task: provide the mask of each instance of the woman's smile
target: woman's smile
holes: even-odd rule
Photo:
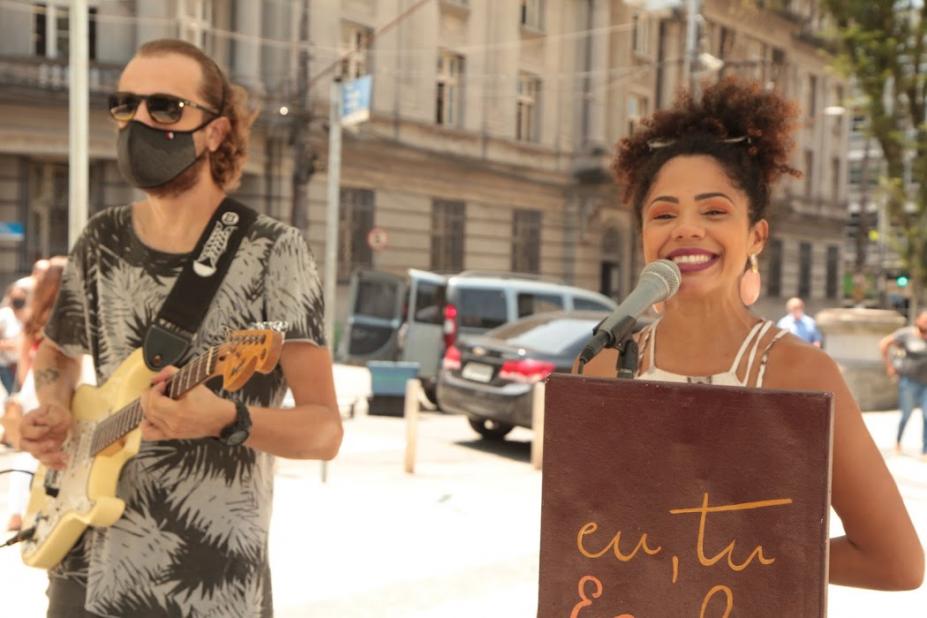
[[[688,249],[678,249],[669,253],[666,257],[675,263],[683,274],[702,271],[708,269],[720,260],[720,255],[701,249]]]

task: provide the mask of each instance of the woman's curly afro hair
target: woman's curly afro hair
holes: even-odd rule
[[[797,114],[797,107],[774,92],[763,90],[758,84],[728,77],[706,87],[700,100],[694,100],[688,92],[682,92],[671,109],[658,112],[643,121],[643,128],[619,142],[612,166],[619,183],[624,186],[624,199],[632,201],[637,218],[641,223],[643,202],[658,172],[667,161],[679,155],[707,155],[717,159],[731,179],[749,198],[751,224],[765,217],[771,185],[784,173],[798,178],[802,174],[788,165],[789,156],[793,146],[792,134]],[[724,141],[747,137],[734,143]]]

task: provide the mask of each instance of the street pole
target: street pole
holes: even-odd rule
[[[334,330],[336,310],[336,298],[340,188],[341,146],[341,80],[333,79],[330,89],[329,132],[329,152],[327,166],[327,200],[324,283],[325,313],[325,327],[326,339],[330,348],[334,351]]]
[[[696,84],[694,67],[696,59],[697,37],[698,0],[686,0],[686,46],[684,58],[683,83],[687,85],[692,96],[695,96]]]
[[[856,250],[855,269],[857,273],[864,274],[867,266],[867,247],[869,240],[868,210],[869,182],[870,138],[867,132],[865,139],[860,171],[862,179],[862,183],[860,191],[859,217],[856,242]]]
[[[313,166],[310,139],[311,106],[309,102],[309,52],[308,48],[309,32],[309,0],[303,0],[302,5],[302,12],[300,17],[296,99],[293,112],[293,164],[292,183],[291,224],[305,234],[308,221],[307,185],[314,171]]]
[[[69,18],[69,202],[68,231],[69,247],[73,247],[87,220],[88,212],[88,141],[89,137],[88,46],[88,11],[87,0],[71,0]]]

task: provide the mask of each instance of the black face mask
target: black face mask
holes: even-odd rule
[[[11,305],[14,309],[18,310],[24,308],[26,304],[26,299],[22,298],[15,298],[11,300]]]
[[[135,187],[142,189],[159,187],[171,181],[193,165],[198,159],[196,152],[193,134],[203,128],[208,122],[188,131],[167,131],[154,128],[133,119],[119,131],[117,147],[117,158],[119,170],[127,181]]]

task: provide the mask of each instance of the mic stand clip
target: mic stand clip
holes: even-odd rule
[[[617,350],[618,354],[616,361],[616,376],[620,379],[632,379],[636,376],[638,365],[638,345],[633,337],[633,333],[628,332],[613,348]]]

